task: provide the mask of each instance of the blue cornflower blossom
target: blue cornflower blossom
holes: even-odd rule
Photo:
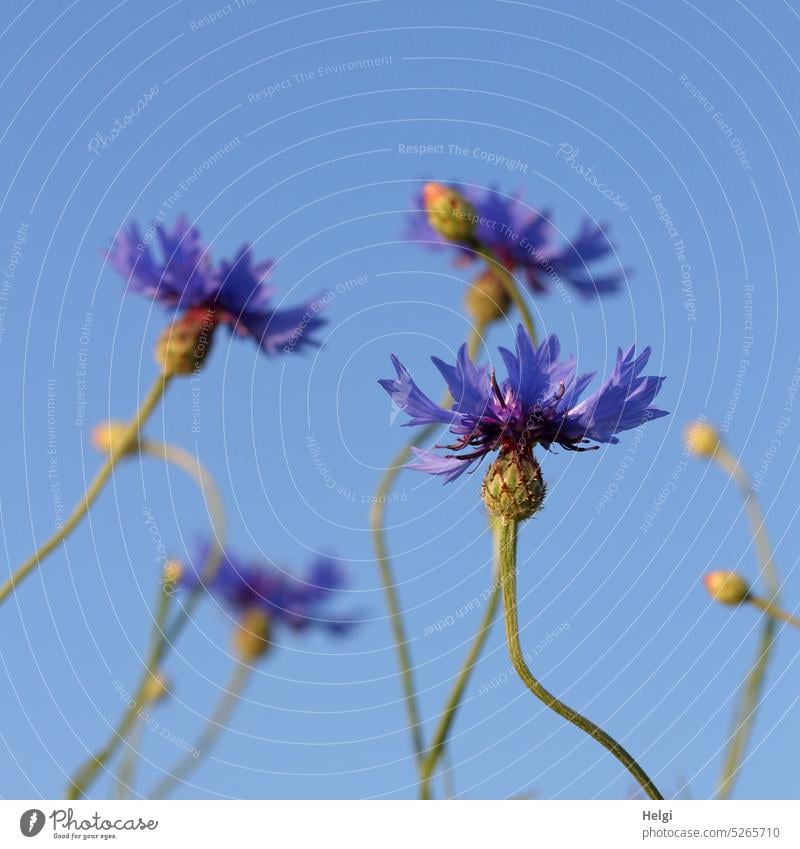
[[[483,189],[454,183],[446,186],[429,181],[416,199],[407,230],[407,237],[436,249],[448,248],[457,252],[459,263],[468,263],[477,259],[476,246],[483,246],[511,273],[520,274],[534,293],[546,292],[549,284],[567,283],[583,298],[619,291],[626,277],[622,270],[599,274],[590,271],[590,265],[611,255],[613,247],[603,228],[585,218],[573,240],[558,243],[549,210],[535,211],[524,205],[519,195],[507,196],[500,194],[496,188]],[[471,208],[456,214],[468,216],[473,226],[460,228],[453,233],[454,238],[448,238],[432,225],[429,215],[430,208],[447,193],[452,192],[465,199]],[[470,238],[462,238],[468,229]]]
[[[296,576],[265,560],[246,560],[226,550],[214,577],[204,585],[206,590],[228,605],[236,614],[243,615],[255,610],[264,614],[272,624],[283,624],[298,631],[315,626],[333,633],[344,633],[358,620],[355,616],[324,615],[324,609],[338,591],[345,586],[345,573],[339,561],[328,556],[318,555],[312,560],[303,576]],[[195,588],[201,581],[202,569],[208,560],[211,549],[210,540],[195,546],[189,567],[181,569],[178,584],[185,589]]]
[[[276,309],[269,305],[276,290],[264,283],[273,265],[272,261],[254,262],[250,245],[243,246],[233,259],[214,264],[197,228],[191,225],[186,216],[179,216],[171,229],[160,225],[151,227],[144,236],[134,221],[119,232],[107,254],[108,263],[127,281],[129,290],[147,296],[170,308],[181,311],[190,325],[206,325],[210,330],[224,323],[232,332],[251,338],[267,353],[275,353],[281,349],[296,350],[305,345],[317,345],[312,335],[324,322],[317,314],[317,304],[313,300],[295,307]],[[156,240],[161,256],[156,256],[152,244]]]
[[[397,406],[411,417],[406,426],[444,424],[457,439],[450,445],[436,446],[452,452],[443,456],[432,451],[415,450],[416,457],[408,467],[444,477],[449,483],[493,451],[530,458],[536,444],[548,451],[554,443],[574,452],[599,447],[588,443],[618,443],[616,434],[668,414],[651,405],[665,378],[641,374],[651,354],[647,347],[637,356],[633,345],[625,352],[619,350],[613,371],[597,390],[583,400],[579,400],[595,373],[577,374],[574,358],[561,362],[559,340],[553,335],[536,348],[521,325],[516,334],[516,353],[499,348],[509,377],[499,384],[492,368],[472,364],[465,345],[460,348],[455,366],[447,364],[433,356],[432,361],[443,376],[454,402],[450,410],[440,407],[420,390],[395,355],[391,356],[398,378],[379,381]]]

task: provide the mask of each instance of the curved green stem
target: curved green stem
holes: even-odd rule
[[[21,582],[75,529],[86,514],[111,476],[116,465],[135,443],[138,438],[141,427],[154,410],[165,392],[171,378],[171,374],[161,373],[149,391],[134,417],[127,425],[114,449],[108,456],[85,492],[82,499],[61,527],[20,566],[0,588],[0,604],[2,604]]]
[[[748,601],[755,606],[774,619],[788,624],[796,628],[800,628],[800,617],[793,615],[771,603],[766,599],[756,596],[749,596]]]
[[[392,631],[400,668],[408,724],[412,737],[412,743],[417,760],[421,763],[425,750],[407,637],[386,539],[385,524],[386,505],[391,491],[398,476],[413,454],[412,449],[426,442],[436,430],[436,425],[428,425],[418,432],[394,457],[379,483],[370,512],[370,522],[373,543],[389,612]],[[481,344],[484,328],[478,325],[473,331],[468,342],[469,356],[474,359]],[[449,407],[453,401],[447,392],[442,402],[442,407]]]
[[[196,482],[205,502],[211,528],[211,544],[208,561],[204,567],[203,579],[207,581],[216,573],[223,551],[223,546],[227,531],[224,504],[218,487],[212,475],[194,454],[178,446],[149,439],[142,439],[139,446],[142,453],[164,461],[182,470]]]
[[[151,651],[146,663],[136,692],[120,722],[103,748],[92,756],[73,778],[67,791],[67,798],[76,799],[84,795],[90,784],[113,756],[130,732],[146,701],[145,696],[150,678],[158,672],[158,668],[188,622],[202,594],[204,583],[212,579],[221,562],[226,531],[226,522],[223,502],[218,487],[208,470],[190,453],[179,447],[146,439],[139,441],[139,451],[176,465],[196,480],[205,498],[212,532],[212,544],[202,570],[202,579],[190,593],[188,599],[170,625],[166,625],[170,594],[160,583],[159,605],[151,634]]]
[[[192,749],[183,757],[170,773],[164,776],[148,796],[151,799],[163,799],[198,766],[201,761],[211,750],[226,727],[233,710],[240,698],[252,672],[253,666],[237,661],[231,678],[218,703]]]
[[[417,434],[415,438],[398,452],[380,482],[370,513],[373,543],[389,612],[391,627],[401,673],[407,721],[411,731],[413,747],[418,759],[424,751],[424,745],[406,631],[401,615],[399,599],[385,537],[385,506],[387,498],[401,469],[412,456],[412,449],[426,441],[436,428],[430,424]]]
[[[527,665],[520,642],[517,606],[516,577],[517,521],[507,520],[495,524],[495,531],[499,536],[500,581],[504,599],[506,634],[509,651],[515,670],[531,692],[548,707],[593,738],[607,749],[628,771],[651,799],[662,800],[662,796],[652,781],[635,759],[614,739],[594,723],[562,702],[545,688],[535,677]]]
[[[740,770],[752,729],[776,635],[777,623],[772,617],[766,617],[757,648],[756,657],[744,681],[740,703],[733,720],[728,746],[715,797],[722,799],[730,798],[735,780]],[[759,563],[768,594],[768,603],[778,605],[780,582],[774,562],[772,547],[767,534],[762,510],[747,474],[742,466],[721,443],[714,455],[714,459],[736,483],[742,495]]]
[[[533,344],[537,344],[537,337],[534,320],[525,300],[513,276],[486,246],[476,245],[475,250],[498,276],[505,287],[508,294],[519,311],[520,316]]]
[[[500,598],[497,573],[495,572],[489,598],[478,631],[446,703],[428,751],[421,766],[420,799],[430,799],[430,783],[440,759],[444,754],[446,742],[458,708],[472,672],[475,667],[489,635],[494,622]],[[495,541],[499,536],[495,535]],[[495,563],[499,562],[495,557]]]

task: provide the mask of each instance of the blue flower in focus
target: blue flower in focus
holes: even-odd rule
[[[211,318],[214,326],[226,324],[232,332],[254,339],[266,353],[275,353],[281,349],[297,350],[306,345],[317,345],[312,333],[324,323],[318,316],[316,303],[311,301],[295,307],[275,309],[269,306],[275,290],[265,283],[273,261],[254,263],[250,246],[245,245],[232,260],[224,260],[214,265],[198,231],[185,216],[180,216],[171,229],[155,224],[144,234],[134,222],[119,232],[107,254],[108,263],[127,281],[129,290],[144,295],[184,314],[196,313]]]
[[[594,373],[577,374],[574,359],[559,361],[560,345],[554,335],[535,348],[523,327],[518,327],[515,352],[499,348],[509,377],[500,384],[488,366],[476,366],[469,358],[466,345],[462,346],[455,365],[448,365],[435,357],[431,359],[442,375],[454,400],[451,410],[444,409],[419,390],[406,369],[393,354],[392,359],[398,378],[379,381],[397,406],[411,417],[406,426],[444,424],[456,438],[452,444],[435,447],[450,451],[446,455],[415,449],[416,458],[408,467],[444,477],[449,483],[492,451],[513,451],[529,457],[537,444],[548,450],[555,443],[569,450],[582,451],[598,447],[587,443],[618,443],[616,434],[668,414],[651,405],[665,378],[641,375],[652,351],[647,347],[637,356],[633,345],[624,353],[619,349],[614,369],[599,388],[583,400],[579,399],[594,377]]]
[[[272,623],[281,623],[299,631],[315,626],[333,633],[345,633],[357,620],[356,616],[326,615],[325,608],[345,584],[345,575],[340,563],[335,559],[321,555],[314,558],[302,577],[290,574],[269,561],[245,560],[226,550],[214,578],[205,584],[207,590],[240,614],[256,609],[264,613]],[[181,571],[179,584],[187,590],[197,586],[211,550],[210,540],[196,546],[189,566]]]
[[[534,293],[540,293],[563,282],[571,286],[581,297],[591,297],[617,291],[622,287],[625,274],[621,271],[600,274],[591,272],[590,265],[613,254],[613,247],[604,230],[587,218],[571,241],[561,243],[557,241],[549,209],[538,213],[524,205],[518,195],[509,197],[501,194],[494,188],[484,189],[452,183],[445,187],[437,183],[427,183],[416,200],[407,231],[407,238],[425,243],[435,249],[447,248],[457,250],[459,262],[466,263],[476,260],[475,244],[458,244],[447,239],[431,226],[428,210],[431,200],[445,188],[454,190],[468,201],[474,210],[474,238],[476,243],[490,250],[494,256],[509,272],[521,275]]]

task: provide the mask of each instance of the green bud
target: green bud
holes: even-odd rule
[[[168,560],[164,567],[162,577],[162,584],[166,593],[170,594],[174,593],[178,583],[183,575],[183,567],[179,560]]]
[[[139,442],[137,438],[132,439],[129,443],[125,442],[128,426],[125,422],[110,420],[104,423],[96,425],[91,432],[91,441],[93,446],[102,453],[110,453],[128,455],[138,450]]]
[[[201,308],[188,311],[162,332],[156,347],[155,360],[166,374],[180,374],[187,375],[196,373],[202,366],[203,362],[211,347],[214,330],[216,326],[215,311],[209,308]]]
[[[698,457],[712,457],[719,448],[721,440],[718,430],[712,425],[703,421],[696,421],[687,426],[684,431],[684,440],[687,450]]]
[[[540,466],[532,454],[522,454],[513,450],[503,450],[487,471],[482,488],[482,496],[487,509],[492,516],[505,520],[522,521],[531,517],[541,508],[546,492],[546,487],[542,477]]]
[[[508,290],[499,276],[494,270],[488,269],[475,278],[467,290],[465,297],[465,305],[466,311],[479,327],[484,327],[503,318],[511,304],[511,297]]]
[[[151,704],[157,703],[165,699],[169,692],[169,686],[167,680],[161,675],[156,673],[149,676],[144,689],[144,699],[146,703]]]
[[[471,242],[473,238],[477,216],[473,206],[459,193],[439,183],[429,182],[423,187],[423,197],[430,224],[437,233],[452,242],[464,244]]]
[[[750,587],[744,578],[737,573],[721,570],[705,574],[703,578],[704,584],[712,599],[720,603],[730,605],[737,605],[747,600],[750,596]]]
[[[255,607],[247,611],[242,618],[233,636],[234,647],[241,660],[252,663],[263,655],[270,646],[270,625],[269,618],[265,612]]]

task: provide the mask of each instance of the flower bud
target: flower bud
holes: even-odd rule
[[[135,438],[123,449],[124,440],[128,424],[118,421],[110,421],[96,425],[91,432],[91,442],[94,448],[102,453],[125,454],[135,453],[139,441]]]
[[[262,656],[269,647],[270,627],[269,617],[264,611],[256,607],[252,607],[243,616],[233,636],[234,648],[242,661],[253,662]]]
[[[154,704],[165,699],[168,694],[168,683],[162,675],[158,674],[151,674],[148,679],[143,692],[145,702],[148,704]]]
[[[428,182],[423,189],[423,199],[429,222],[435,231],[449,241],[459,243],[469,243],[473,237],[477,215],[472,205],[458,192],[440,183]]]
[[[215,310],[208,308],[189,310],[164,330],[159,338],[155,352],[155,360],[166,374],[195,374],[202,366],[203,362],[211,347],[213,332],[216,326]]]
[[[483,481],[482,496],[487,509],[491,515],[506,520],[523,521],[536,513],[541,507],[545,496],[546,488],[538,461],[529,453],[522,454],[514,450],[504,450],[490,466]]]
[[[684,434],[684,439],[687,450],[698,457],[712,457],[720,445],[720,435],[716,428],[711,424],[701,421],[697,421],[685,427]]]
[[[511,304],[511,297],[506,287],[496,271],[488,269],[474,279],[467,290],[465,297],[465,307],[468,314],[478,325],[484,327],[502,318]]]
[[[162,582],[166,592],[170,593],[174,592],[176,586],[183,574],[183,566],[178,560],[170,560],[165,564],[163,572]]]
[[[750,593],[749,584],[738,573],[726,571],[717,571],[706,574],[703,578],[703,582],[712,599],[720,603],[730,605],[736,605],[748,600]]]

